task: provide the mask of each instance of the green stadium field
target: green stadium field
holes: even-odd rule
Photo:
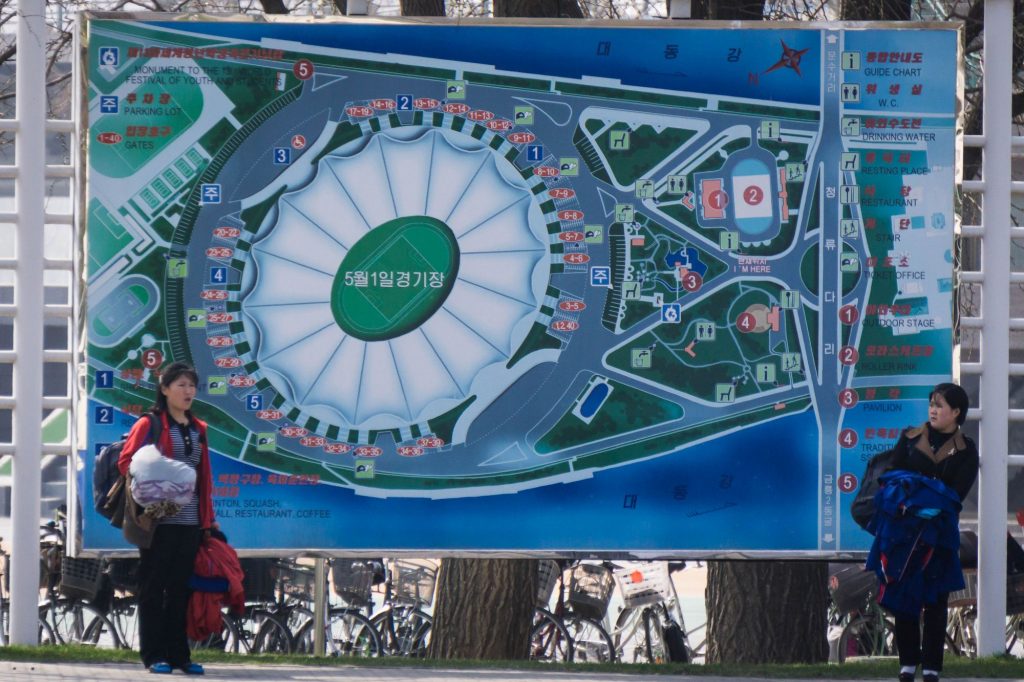
[[[442,304],[451,290],[458,270],[459,251],[455,235],[443,222],[426,216],[407,216],[382,224],[360,239],[345,256],[334,281],[331,300],[332,311],[339,326],[349,334],[366,341],[376,341],[394,338],[414,329],[427,320]]]

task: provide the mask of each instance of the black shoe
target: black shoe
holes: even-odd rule
[[[898,676],[898,682],[914,682],[915,674],[913,673],[900,672]]]
[[[936,674],[923,674],[923,682],[939,682],[939,676]]]

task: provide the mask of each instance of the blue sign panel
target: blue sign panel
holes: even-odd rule
[[[191,358],[202,380],[195,413],[209,421],[217,518],[240,549],[440,550],[446,552],[640,551],[673,557],[733,551],[775,556],[828,556],[867,549],[868,537],[847,516],[868,456],[891,445],[901,427],[925,420],[928,389],[951,372],[958,33],[955,26],[896,29],[820,24],[781,27],[456,25],[127,20],[106,16],[87,21],[88,173],[88,311],[88,447],[116,440],[155,393],[155,372],[163,359]],[[83,504],[86,548],[121,547],[119,536]]]

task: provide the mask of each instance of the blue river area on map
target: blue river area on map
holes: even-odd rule
[[[626,85],[705,94],[727,95],[801,104],[818,104],[821,66],[820,33],[814,30],[752,30],[740,32],[724,29],[689,30],[651,27],[589,27],[584,32],[577,28],[543,27],[368,24],[296,25],[280,24],[270,26],[245,23],[208,23],[152,22],[152,26],[256,42],[266,38],[328,48],[380,54],[406,55],[492,66],[500,71],[577,79],[585,76],[615,79]],[[792,50],[808,50],[800,57],[799,72],[784,67],[769,71],[782,57],[782,43]]]
[[[868,459],[893,446],[904,428],[920,425],[927,419],[928,401],[923,399],[902,399],[898,400],[883,400],[861,401],[854,407],[845,411],[842,427],[852,429],[859,435],[856,447],[841,450],[840,473],[854,474],[859,481],[863,477]],[[842,537],[841,547],[848,550],[869,549],[872,538],[853,522],[849,511],[855,494],[838,492],[840,504],[838,515]]]
[[[531,548],[542,550],[732,549],[727,543],[750,550],[814,550],[817,543],[817,465],[804,460],[817,450],[817,427],[812,411],[808,411],[744,429],[715,440],[715,448],[692,447],[672,454],[601,471],[591,479],[524,490],[515,494],[434,500],[417,498],[375,498],[355,495],[352,491],[325,485],[272,485],[266,482],[270,472],[213,454],[214,486],[223,487],[222,476],[261,474],[261,485],[237,485],[237,497],[215,498],[218,519],[233,545],[253,550],[303,547],[353,551],[401,546],[410,551],[457,547],[468,551]],[[118,531],[91,509],[91,493],[92,457],[82,457],[85,467],[79,471],[79,496],[83,504],[85,548],[128,549]],[[291,511],[283,518],[253,510],[268,509]],[[586,510],[574,507],[572,500],[586,502]],[[489,526],[479,523],[484,518],[497,520]],[[315,516],[318,510],[330,516]]]

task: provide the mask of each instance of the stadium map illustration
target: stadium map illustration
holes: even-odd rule
[[[585,27],[470,24],[415,25],[383,21],[308,24],[183,21],[147,15],[88,19],[83,48],[88,123],[86,249],[89,426],[78,468],[84,500],[93,451],[119,437],[151,402],[158,368],[174,358],[193,362],[202,378],[196,413],[209,422],[217,514],[236,546],[273,549],[620,550],[668,554],[724,551],[833,554],[867,547],[846,513],[868,456],[890,445],[900,428],[923,420],[928,389],[951,374],[955,148],[957,121],[957,33],[947,28],[849,30],[840,25],[774,30],[623,24]],[[82,528],[85,548],[120,547],[118,533],[86,508]]]

